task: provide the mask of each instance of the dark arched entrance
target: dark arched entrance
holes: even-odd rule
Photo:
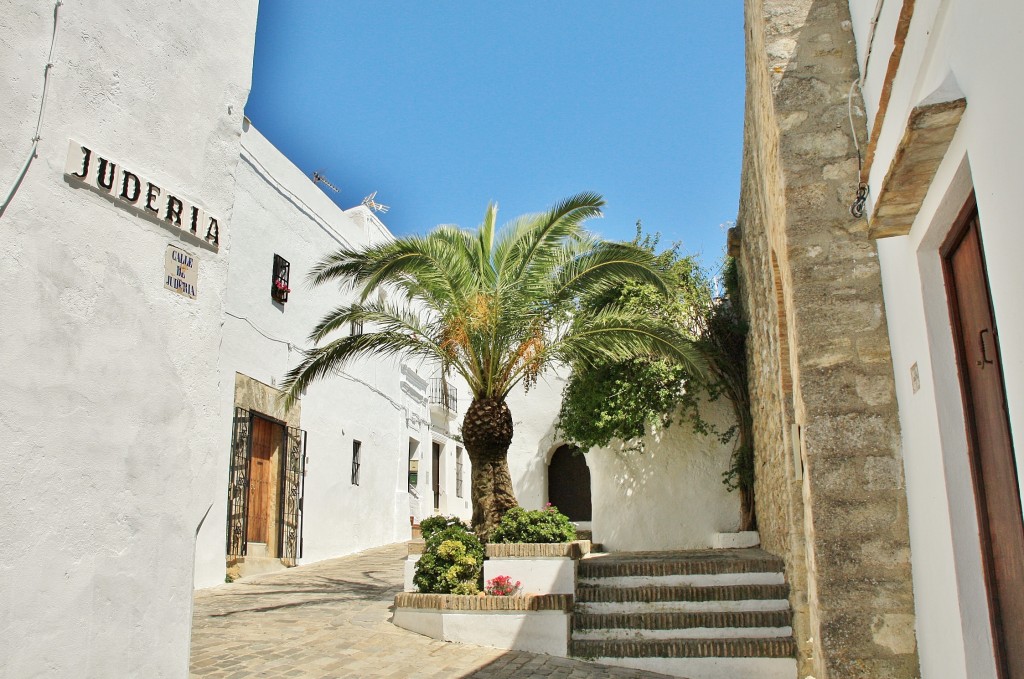
[[[572,521],[590,521],[592,517],[591,486],[590,473],[584,454],[573,454],[573,449],[565,444],[556,450],[551,459],[548,470],[548,500]]]

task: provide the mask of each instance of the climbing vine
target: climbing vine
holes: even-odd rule
[[[629,449],[643,451],[644,435],[650,427],[668,428],[676,421],[690,426],[696,433],[715,437],[724,444],[733,442],[731,463],[722,480],[729,489],[741,492],[742,530],[752,530],[756,525],[753,503],[753,443],[746,370],[746,326],[737,304],[739,296],[735,263],[728,258],[721,269],[720,290],[692,255],[684,255],[678,243],[656,255],[675,287],[668,299],[651,286],[633,283],[608,294],[618,295],[613,301],[624,307],[644,310],[670,322],[692,339],[709,366],[705,376],[689,374],[683,366],[660,359],[636,359],[625,362],[607,362],[573,372],[563,393],[558,426],[568,442],[583,450],[607,446],[614,438],[623,441]],[[723,430],[703,417],[701,405],[724,397],[729,401],[734,415],[732,424]],[[660,238],[642,234],[639,222],[634,243],[655,253]],[[609,299],[591,300],[593,304],[605,304]]]

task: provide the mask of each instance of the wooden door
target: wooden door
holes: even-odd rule
[[[254,415],[252,423],[252,450],[250,466],[250,473],[247,538],[249,542],[266,543],[270,541],[278,483],[278,476],[275,462],[281,441],[281,425]]]
[[[548,501],[569,518],[574,521],[590,521],[592,517],[591,483],[589,467],[583,454],[574,454],[572,448],[563,444],[553,455],[548,470]]]
[[[440,487],[440,470],[441,448],[439,443],[433,441],[432,448],[432,475],[433,505],[435,510],[439,509]]]
[[[969,452],[978,513],[980,534],[997,664],[1002,679],[1024,679],[1024,524],[1015,459],[1007,413],[997,331],[991,305],[977,210],[973,197],[962,213],[958,225],[943,249],[944,263],[968,433]]]

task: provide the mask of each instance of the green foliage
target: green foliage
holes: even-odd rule
[[[672,358],[648,354],[626,360],[606,359],[590,366],[574,365],[573,373],[564,391],[558,426],[568,441],[585,450],[609,445],[613,439],[623,440],[632,448],[642,450],[643,438],[648,426],[671,426],[673,413],[686,394],[685,385],[695,378],[702,380],[704,373]],[[612,304],[635,313],[645,313],[693,342],[698,338],[701,316],[712,304],[712,284],[694,256],[681,254],[679,243],[655,255],[659,236],[642,235],[639,224],[633,245],[651,253],[669,285],[670,295],[666,296],[649,284],[633,281],[583,301],[584,308]]]
[[[623,441],[629,448],[643,450],[643,438],[648,426],[670,427],[674,419],[689,424],[696,433],[715,437],[724,444],[735,442],[730,466],[722,480],[730,490],[739,489],[743,495],[744,529],[753,529],[753,442],[746,369],[746,326],[738,307],[739,285],[735,262],[727,257],[720,275],[726,294],[716,297],[712,278],[702,270],[693,256],[682,255],[677,244],[655,256],[671,284],[671,294],[667,299],[645,284],[632,282],[618,288],[615,302],[625,309],[644,309],[664,323],[673,323],[680,333],[691,339],[707,370],[697,372],[688,365],[653,355],[623,360],[610,359],[595,366],[573,365],[573,373],[564,391],[558,426],[568,441],[584,449],[607,446],[614,438]],[[734,423],[723,431],[702,416],[701,403],[716,401],[725,395],[734,412]],[[639,224],[634,244],[653,253],[658,244],[658,236],[643,236]],[[596,304],[605,303],[612,292],[606,290]]]
[[[309,335],[314,346],[284,380],[287,399],[294,400],[307,386],[360,357],[397,355],[434,361],[463,378],[475,399],[503,399],[520,381],[529,386],[546,367],[556,363],[585,365],[652,354],[667,356],[698,371],[702,365],[699,357],[673,326],[653,316],[641,305],[623,306],[612,303],[608,294],[634,282],[655,297],[664,296],[670,287],[652,250],[632,244],[603,241],[585,231],[583,221],[601,215],[602,196],[583,192],[562,201],[546,212],[517,218],[498,231],[496,227],[497,207],[491,204],[476,231],[441,225],[424,236],[408,236],[359,248],[342,248],[320,260],[309,275],[313,285],[347,283],[356,289],[357,300],[329,311]],[[356,336],[343,332],[354,322],[364,323],[367,331]],[[377,301],[380,290],[388,292],[388,301]],[[581,300],[605,300],[601,303],[580,304]]]
[[[464,594],[475,593],[479,589],[484,556],[484,548],[478,538],[462,525],[451,525],[434,529],[426,542],[424,552],[417,562],[413,582],[421,593],[449,593]]]
[[[490,543],[553,543],[570,542],[576,539],[576,529],[566,516],[549,503],[543,510],[525,510],[520,507],[515,507],[507,511],[490,537]]]
[[[479,593],[480,589],[476,582],[465,581],[463,582],[459,582],[452,590],[451,594],[462,595],[476,595]]]
[[[453,526],[458,526],[469,532],[470,526],[457,517],[453,516],[433,515],[420,521],[420,528],[422,537],[426,542],[436,531]]]
[[[682,397],[686,369],[663,360],[645,360],[639,359],[623,362],[606,362],[592,369],[575,372],[565,388],[559,416],[559,427],[568,440],[582,449],[607,446],[614,438],[633,442],[638,445],[648,426],[670,426],[671,414]]]

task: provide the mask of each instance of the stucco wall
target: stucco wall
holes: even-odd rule
[[[983,244],[1001,350],[1009,416],[1021,479],[1024,412],[1024,320],[1018,312],[1020,293],[1024,287],[1018,209],[1021,175],[1019,162],[1024,146],[1018,119],[1024,99],[1013,65],[1021,62],[1024,6],[1014,1],[975,3],[963,0],[917,0],[870,174],[871,198],[875,200],[901,140],[910,111],[939,89],[949,98],[964,96],[968,106],[908,235],[878,241],[903,441],[922,677],[995,677],[974,497],[968,461],[963,409],[938,249],[972,188],[976,189]],[[869,122],[876,120],[900,2],[882,13],[874,40],[863,93]],[[850,5],[861,64],[867,57],[872,7]],[[910,370],[917,364],[921,386],[915,393]]]
[[[712,533],[736,531],[739,524],[739,499],[737,493],[729,493],[722,483],[722,474],[728,469],[731,447],[709,437],[698,436],[686,425],[676,425],[645,438],[646,453],[623,450],[621,442],[584,454],[591,473],[592,523],[593,538],[610,550],[648,550],[710,547]],[[541,508],[548,499],[548,465],[555,450],[563,443],[555,427],[567,371],[557,370],[546,373],[528,393],[517,387],[508,395],[515,431],[509,454],[510,470],[519,503],[529,509]],[[711,405],[704,415],[711,421],[728,426],[729,409],[724,401]]]
[[[0,500],[0,655],[5,676],[186,676],[188,663],[194,538],[209,506],[220,447],[217,374],[221,316],[232,230],[231,206],[243,107],[248,94],[256,13],[255,1],[214,7],[199,2],[118,4],[66,1],[59,11],[53,62],[38,155],[0,223],[4,235],[0,277],[7,291],[0,340],[0,424],[5,489]],[[0,185],[5,194],[29,152],[53,25],[54,2],[0,1],[0,75],[5,83],[0,131]],[[220,252],[204,249],[86,189],[75,188],[62,177],[70,138],[102,150],[165,187],[201,202],[222,219]],[[194,301],[163,288],[167,244],[181,245],[198,260],[198,295]]]
[[[819,677],[914,677],[918,673],[901,452],[878,260],[864,220],[853,219],[847,210],[857,186],[857,160],[850,129],[847,95],[857,72],[848,8],[843,0],[751,0],[746,3],[748,80],[744,170],[739,222],[741,230],[740,269],[751,322],[750,347],[757,464],[757,507],[765,546],[784,555],[794,592],[795,626],[803,672]],[[864,131],[863,110],[853,101],[854,124]]]
[[[218,422],[218,461],[211,516],[200,534],[196,565],[196,586],[209,586],[223,581],[225,569],[225,535],[231,420],[236,397],[233,385],[236,372],[275,387],[300,359],[299,349],[310,346],[306,337],[323,314],[352,297],[349,289],[329,284],[313,288],[304,279],[316,260],[343,244],[357,246],[391,236],[363,207],[343,211],[247,122],[237,179],[234,208],[236,229],[228,278],[220,368],[222,386]],[[410,537],[409,516],[424,510],[422,500],[430,500],[430,442],[441,435],[429,431],[430,416],[423,391],[410,383],[423,384],[406,374],[429,377],[430,367],[407,365],[404,374],[398,360],[373,359],[353,362],[341,372],[311,386],[301,400],[301,420],[287,422],[308,432],[303,521],[303,563],[337,556]],[[274,254],[284,257],[291,265],[289,300],[282,305],[273,301],[270,294]],[[410,437],[420,442],[420,500],[409,497],[407,479],[407,462]],[[351,483],[353,441],[361,442],[359,484]],[[454,464],[450,465],[452,481],[454,486]]]

